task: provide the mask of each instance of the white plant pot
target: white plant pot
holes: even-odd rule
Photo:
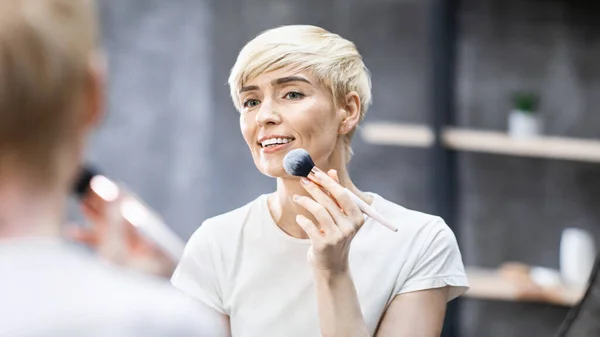
[[[520,138],[529,138],[537,136],[541,133],[541,122],[539,117],[534,113],[530,113],[515,109],[511,111],[509,115],[508,126],[508,134],[513,137]]]

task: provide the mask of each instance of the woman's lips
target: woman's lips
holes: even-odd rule
[[[290,142],[282,144],[272,145],[264,147],[261,148],[261,152],[267,154],[269,154],[277,152],[286,148],[291,145],[294,141],[295,140],[290,141]]]

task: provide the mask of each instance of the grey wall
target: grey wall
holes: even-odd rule
[[[93,138],[88,160],[97,165],[110,177],[122,181],[164,216],[178,234],[187,238],[207,213],[209,195],[207,187],[212,183],[209,161],[212,154],[209,141],[213,138],[214,108],[212,97],[210,62],[212,19],[210,4],[204,1],[186,0],[169,1],[157,0],[99,0],[99,6],[103,27],[103,40],[109,55],[108,99],[107,114],[104,124]]]
[[[600,54],[600,28],[594,16],[599,6],[591,2],[496,0],[464,0],[460,15],[461,32],[457,86],[458,125],[505,131],[510,102],[508,92],[518,89],[533,89],[540,92],[544,132],[551,135],[591,138],[599,138],[600,115],[596,110],[599,102],[600,68],[597,64]],[[466,263],[495,268],[504,261],[518,261],[558,269],[560,233],[565,227],[574,226],[590,230],[600,243],[600,165],[552,160],[520,158],[479,154],[459,154],[461,243]],[[566,308],[538,305],[466,300],[464,306],[466,336],[552,336],[566,313]]]
[[[239,206],[274,188],[274,181],[257,173],[239,131],[239,117],[229,98],[226,83],[229,71],[242,44],[263,30],[285,24],[315,24],[334,31],[356,43],[373,75],[374,104],[366,121],[384,120],[423,123],[428,122],[430,65],[428,31],[429,0],[310,0],[301,2],[289,0],[100,0],[106,45],[110,55],[109,116],[93,140],[89,159],[101,165],[109,175],[124,181],[164,216],[169,224],[186,240],[203,219]],[[568,1],[464,0],[461,8],[457,90],[458,125],[499,130],[506,128],[506,113],[510,108],[507,91],[523,87],[542,90],[544,120],[547,133],[583,137],[597,137],[600,115],[596,113],[600,68],[594,62],[600,55],[597,26],[589,15],[593,10],[575,11]],[[460,242],[466,263],[494,267],[509,259],[558,268],[558,244],[562,228],[575,225],[592,230],[600,238],[600,213],[596,204],[600,197],[600,167],[588,164],[476,154],[459,154],[460,182],[459,206]],[[433,211],[428,190],[429,155],[426,150],[367,145],[358,136],[354,143],[356,155],[349,168],[359,188],[374,191],[404,206],[427,212]],[[550,336],[565,315],[567,309],[544,305],[465,300],[463,322],[464,336]]]

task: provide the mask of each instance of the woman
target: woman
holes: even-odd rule
[[[260,172],[277,180],[276,192],[261,196],[242,207],[205,221],[188,242],[185,253],[172,278],[172,283],[181,290],[218,311],[228,320],[232,336],[439,336],[447,302],[463,293],[468,288],[461,257],[454,235],[441,218],[403,208],[374,193],[360,191],[351,181],[346,166],[352,154],[349,142],[371,103],[371,88],[369,74],[354,44],[336,35],[314,26],[286,26],[267,31],[250,41],[241,51],[229,78],[231,97],[240,114],[241,131]],[[323,190],[313,182],[288,175],[281,164],[286,153],[297,148],[307,149],[317,166],[328,173],[317,176]],[[342,194],[340,184],[377,209],[400,229],[394,233],[363,215],[353,202]]]

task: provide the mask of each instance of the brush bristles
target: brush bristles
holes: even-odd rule
[[[77,178],[73,187],[73,191],[77,197],[83,197],[87,192],[89,188],[89,185],[93,177],[97,175],[98,171],[94,168],[89,166],[82,167],[78,178]]]
[[[295,149],[286,154],[283,161],[284,168],[287,173],[291,175],[298,176],[307,177],[315,165],[312,159],[306,150],[302,149]]]

